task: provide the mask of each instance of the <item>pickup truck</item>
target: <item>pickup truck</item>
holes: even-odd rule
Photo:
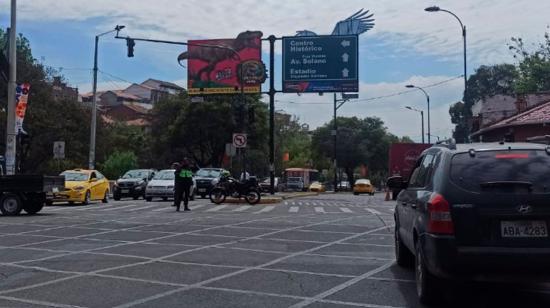
[[[65,184],[64,176],[25,175],[0,175],[0,210],[3,215],[10,216],[19,215],[23,210],[29,214],[35,214],[42,210],[44,204],[52,202],[53,194],[64,190]]]

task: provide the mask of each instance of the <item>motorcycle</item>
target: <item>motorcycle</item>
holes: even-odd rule
[[[219,204],[223,203],[228,196],[235,198],[239,198],[244,197],[244,198],[248,204],[253,205],[259,203],[261,199],[260,189],[258,184],[255,179],[251,179],[241,182],[234,178],[226,176],[223,176],[210,192],[210,199],[212,203]]]

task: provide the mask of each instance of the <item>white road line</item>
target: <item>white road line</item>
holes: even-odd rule
[[[316,207],[314,208],[315,212],[320,213],[326,213],[323,207]]]
[[[306,206],[309,206],[311,204],[307,202],[304,202],[305,207]]]
[[[218,211],[222,209],[227,207],[227,205],[221,205],[217,206],[208,210],[205,211],[207,212],[213,212]]]
[[[286,201],[283,202],[285,203],[283,204],[288,205],[288,202]]]
[[[142,205],[139,204],[133,204],[135,205],[130,205],[119,207],[114,206],[110,207],[108,209],[104,209],[101,211],[110,211],[119,210],[132,207],[137,207]]]
[[[166,211],[171,208],[173,207],[170,205],[166,205],[158,209],[152,210],[152,212],[157,212]]]
[[[376,210],[368,208],[366,208],[366,212],[367,211],[375,215],[381,215],[382,213]]]
[[[201,208],[207,205],[205,204],[199,204],[197,205],[189,206],[190,209],[193,210]]]
[[[156,205],[151,205],[147,206],[134,209],[132,209],[125,212],[133,212],[146,209],[153,208],[151,207],[156,207]]]
[[[351,209],[343,207],[342,207],[339,209],[343,212],[348,213],[353,213],[353,211]]]
[[[394,208],[390,208],[389,211],[393,213],[394,211],[395,213],[395,209]]]
[[[233,210],[233,212],[241,212],[249,209],[253,206],[241,206]]]
[[[256,212],[253,213],[255,214],[264,213],[272,211],[275,207],[276,206],[267,206],[262,209]]]
[[[293,206],[289,208],[289,212],[292,213],[297,213],[299,211],[299,207],[295,206]]]
[[[301,206],[303,205],[302,202],[298,202],[298,205]]]

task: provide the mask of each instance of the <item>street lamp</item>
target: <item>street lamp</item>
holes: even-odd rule
[[[410,106],[406,106],[405,108],[410,110],[413,111],[419,112],[421,115],[421,130],[422,142],[424,145],[425,141],[424,136],[425,135],[424,130],[424,114],[423,110],[421,110],[414,108]]]
[[[428,142],[429,144],[431,143],[430,132],[431,134],[430,117],[430,98],[428,94],[423,88],[410,84],[405,86],[407,87],[405,88],[415,88],[420,90],[425,94],[427,102],[427,118],[428,136]]]
[[[466,26],[464,25],[459,17],[450,11],[443,9],[442,9],[437,6],[433,6],[426,8],[425,11],[430,12],[445,12],[450,14],[455,17],[458,21],[460,25],[462,31],[463,43],[463,47],[464,69],[464,75],[463,73],[464,81],[464,95],[466,98],[467,90],[467,60],[466,43]]]
[[[88,166],[90,170],[95,168],[95,157],[96,137],[97,115],[97,83],[98,61],[98,47],[99,37],[109,34],[116,31],[118,36],[119,31],[126,27],[123,25],[117,25],[114,29],[100,34],[95,36],[94,64],[93,71],[93,78],[92,111],[91,128],[90,139],[89,162]]]

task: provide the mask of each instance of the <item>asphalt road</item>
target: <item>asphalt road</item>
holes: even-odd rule
[[[414,272],[395,266],[393,250],[393,202],[383,202],[382,196],[354,196],[350,194],[326,194],[315,197],[292,199],[280,204],[251,206],[234,204],[217,206],[201,199],[191,203],[192,212],[176,212],[169,202],[150,202],[130,200],[85,206],[58,205],[45,208],[38,216],[0,217],[0,307],[272,307],[377,307],[420,307],[415,294]],[[443,307],[550,307],[550,300],[541,287],[509,285],[476,285],[460,286]]]

